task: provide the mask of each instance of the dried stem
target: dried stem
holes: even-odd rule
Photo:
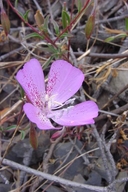
[[[67,180],[53,175],[50,175],[50,174],[35,170],[26,166],[22,165],[6,159],[3,159],[2,164],[4,164],[12,167],[17,169],[25,171],[26,173],[33,174],[37,176],[39,176],[50,181],[57,182],[66,186],[75,187],[81,188],[85,189],[94,190],[97,192],[108,192],[107,187],[101,187],[93,186],[85,184],[83,184]],[[1,160],[2,160],[1,156],[0,159]]]

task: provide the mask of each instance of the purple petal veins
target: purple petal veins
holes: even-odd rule
[[[54,62],[53,63],[50,70],[48,78],[48,83],[46,88],[46,92],[50,97],[53,96],[54,96],[54,101],[57,101],[53,103],[52,102],[53,107],[58,105],[58,103],[62,104],[63,103],[69,99],[71,97],[78,91],[82,84],[84,79],[84,74],[78,69],[67,62],[63,60],[58,60]]]
[[[20,83],[29,99],[33,105],[37,106],[43,110],[44,102],[45,90],[44,77],[40,63],[36,59],[32,59],[24,65],[23,69],[19,70],[19,71],[16,76],[17,81]]]
[[[46,88],[46,92],[45,90],[44,75],[40,64],[37,59],[32,59],[24,65],[23,69],[19,70],[16,76],[17,81],[20,83],[31,103],[26,103],[23,108],[25,113],[30,121],[37,124],[37,127],[41,129],[56,129],[51,123],[49,119],[51,118],[53,120],[57,123],[64,126],[68,126],[83,125],[87,124],[94,123],[93,117],[94,118],[98,116],[98,106],[93,101],[89,101],[85,102],[79,104],[65,109],[63,106],[66,103],[71,103],[70,98],[78,91],[81,86],[84,79],[84,74],[80,70],[73,66],[69,63],[63,60],[58,60],[52,63],[50,71],[48,77],[48,82]]]
[[[37,126],[41,129],[54,129],[55,127],[51,124],[50,120],[46,117],[45,113],[44,113],[37,107],[36,107],[33,105],[29,103],[26,103],[23,108],[25,113],[26,113],[27,116],[30,121],[37,124]]]

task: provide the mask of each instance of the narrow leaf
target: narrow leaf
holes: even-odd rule
[[[44,19],[43,30],[44,32],[48,34],[48,29],[49,19],[49,15]]]
[[[125,28],[127,32],[128,30],[128,17],[126,17],[125,20]]]
[[[16,129],[17,125],[12,125],[7,127],[3,130],[6,131],[11,131]]]
[[[105,42],[111,42],[116,39],[123,38],[124,38],[128,35],[125,33],[121,33],[115,36],[107,37],[109,38],[105,39]]]
[[[75,0],[75,3],[77,7],[78,11],[79,13],[82,7],[82,3],[81,0]]]
[[[34,33],[31,33],[27,35],[26,35],[25,39],[27,40],[27,39],[36,37],[42,39],[43,39],[43,36],[42,36],[37,33],[33,32]]]
[[[115,38],[115,36],[112,36],[107,38],[106,37],[105,42],[112,42]]]
[[[27,23],[28,21],[28,15],[30,11],[31,10],[27,10],[23,16],[24,19]]]
[[[66,11],[64,10],[62,10],[62,23],[64,30],[70,23],[70,17]]]
[[[60,34],[59,33],[59,27],[56,21],[53,20],[52,22],[56,35]]]
[[[20,130],[22,131],[20,131],[21,135],[21,140],[24,140],[25,136],[25,131]]]

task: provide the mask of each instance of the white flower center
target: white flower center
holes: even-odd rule
[[[57,95],[52,95],[50,98],[48,94],[46,94],[45,97],[45,108],[49,110],[50,111],[56,109],[58,109],[63,106],[63,104],[59,102],[55,101],[55,96]]]

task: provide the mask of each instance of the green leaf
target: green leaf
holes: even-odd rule
[[[30,11],[31,10],[27,10],[23,16],[24,19],[27,23],[28,19],[28,15]]]
[[[44,33],[48,33],[48,27],[49,19],[49,15],[44,19],[43,30],[44,31],[46,32]]]
[[[79,13],[81,11],[82,5],[81,0],[77,0],[76,3],[76,5]]]
[[[61,39],[65,37],[68,37],[68,33],[63,33],[60,37]]]
[[[11,126],[4,128],[3,131],[8,131],[15,130],[17,126],[18,125],[11,125]]]
[[[19,131],[21,134],[21,140],[24,140],[26,133],[25,135],[25,131],[21,130]]]
[[[24,98],[24,91],[22,87],[20,85],[20,88],[21,98]]]
[[[26,40],[30,38],[35,38],[36,37],[42,39],[44,39],[43,36],[42,36],[35,32],[34,32],[32,33],[31,33],[27,35],[26,36]]]
[[[65,29],[70,23],[70,17],[66,11],[64,10],[62,10],[62,21],[63,29]]]
[[[59,35],[59,27],[56,21],[54,20],[52,20],[52,22],[56,35]]]
[[[15,8],[21,17],[24,18],[24,15],[17,9],[18,5],[18,0],[16,0],[15,3]]]
[[[111,42],[115,40],[115,39],[124,38],[128,35],[125,33],[121,33],[115,36],[107,37],[109,38],[105,39],[105,42]]]
[[[128,36],[126,33],[120,33],[120,34],[115,37],[117,38],[124,38]]]
[[[128,17],[126,17],[125,20],[125,28],[127,32],[128,30]]]
[[[44,70],[47,69],[47,68],[53,59],[54,57],[55,56],[51,55],[48,60],[44,63],[44,67],[43,68]]]
[[[58,51],[57,49],[52,46],[54,45],[48,45],[48,47],[50,51],[50,52],[55,53],[59,52]]]
[[[14,6],[15,6],[16,9],[18,5],[18,0],[15,0]]]
[[[15,3],[14,4],[16,9],[19,14],[25,21],[26,23],[28,20],[28,15],[30,11],[31,10],[28,10],[24,13],[26,14],[23,14],[17,9],[18,5],[18,0],[15,0]]]
[[[107,38],[106,37],[105,42],[112,42],[115,38],[115,36],[112,36]]]

